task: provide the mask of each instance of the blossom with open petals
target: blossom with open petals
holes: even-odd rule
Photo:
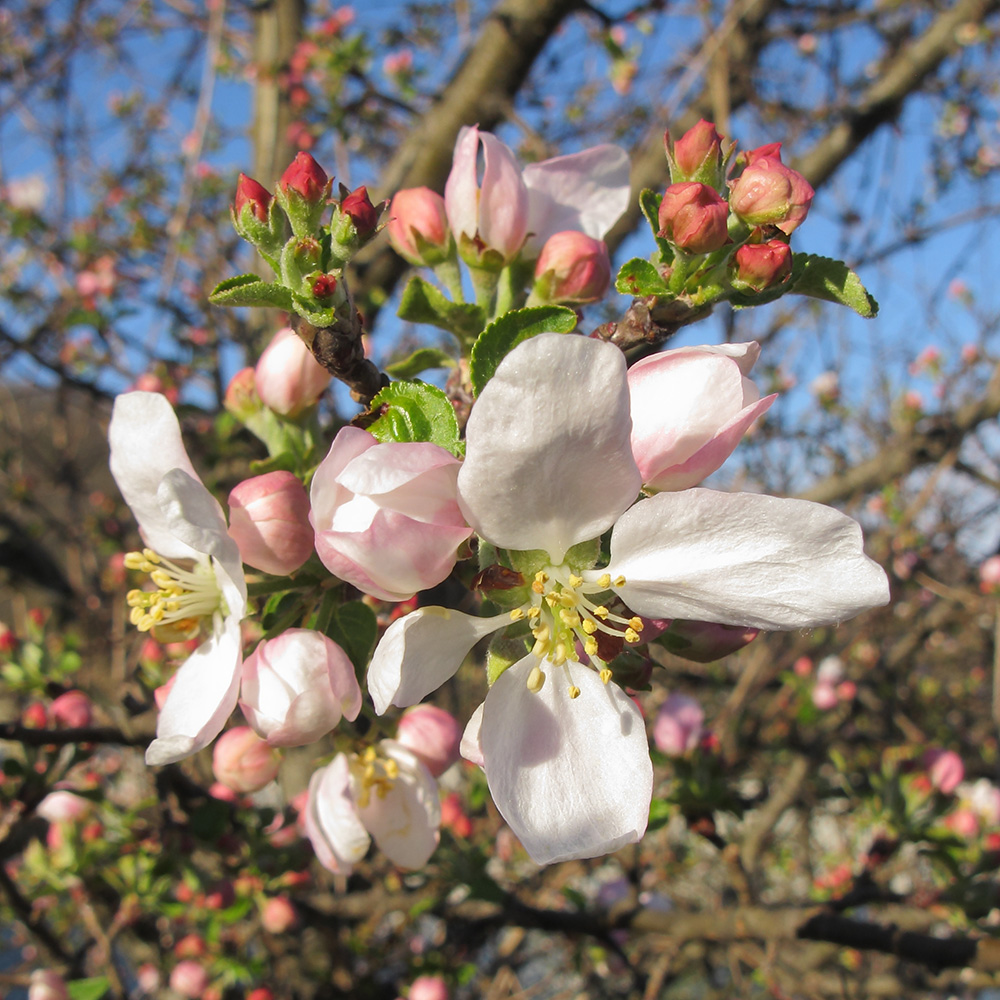
[[[205,639],[179,669],[158,718],[157,737],[146,752],[147,764],[164,764],[177,761],[208,745],[221,730],[236,705],[242,658],[240,623],[246,610],[247,592],[238,547],[228,533],[222,509],[197,476],[182,443],[179,424],[171,406],[161,394],[134,391],[116,398],[109,430],[111,472],[138,523],[146,548],[125,558],[127,566],[149,573],[157,591],[133,590],[129,595],[133,624],[167,641],[204,634]]]
[[[338,754],[330,764],[314,773],[309,785],[307,804],[303,813],[305,831],[321,863],[335,873],[348,874],[367,852],[371,838],[390,860],[401,867],[415,869],[424,866],[439,842],[440,808],[437,784],[428,770],[411,751],[392,740],[384,740],[360,754]]]

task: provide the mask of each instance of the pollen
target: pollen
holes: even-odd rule
[[[375,748],[370,746],[359,755],[354,755],[350,767],[356,803],[362,809],[370,804],[373,793],[377,799],[384,799],[392,789],[400,774],[398,762],[388,757],[380,757]]]

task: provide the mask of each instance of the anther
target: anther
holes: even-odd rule
[[[575,699],[579,697],[581,693],[580,689],[574,685],[571,685],[569,689],[569,696],[571,699]]]
[[[612,678],[612,671],[606,667],[600,671],[599,674],[601,680],[606,686]]]
[[[539,666],[535,665],[529,674],[526,685],[530,692],[537,693],[541,690],[546,680],[546,676]]]

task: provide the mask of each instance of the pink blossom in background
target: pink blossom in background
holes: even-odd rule
[[[0,197],[17,210],[38,213],[45,206],[48,195],[48,186],[41,174],[33,174],[8,181],[0,190]]]
[[[460,758],[459,749],[463,728],[450,713],[431,704],[421,704],[407,710],[401,717],[397,728],[396,741],[414,753],[428,769],[435,778],[439,776]]]
[[[964,764],[958,754],[953,751],[934,748],[926,751],[923,756],[922,763],[927,772],[933,787],[945,794],[952,794],[964,779]]]
[[[294,928],[298,922],[298,913],[293,903],[284,895],[270,897],[263,905],[261,913],[261,922],[264,929],[273,934],[282,934]]]
[[[82,728],[90,725],[93,720],[93,705],[90,699],[84,692],[77,690],[70,690],[55,698],[50,707],[51,714],[56,725],[71,728]]]
[[[446,579],[456,562],[458,547],[472,534],[457,503],[457,479],[460,461],[444,449],[431,443],[379,443],[373,435],[356,427],[344,427],[339,431],[327,455],[316,470],[311,485],[311,523],[315,531],[315,547],[321,561],[335,575],[378,599],[399,602]]]
[[[449,1000],[450,995],[445,981],[439,976],[419,976],[411,985],[408,996],[408,1000]]]
[[[300,746],[317,740],[336,727],[343,716],[353,721],[361,710],[362,696],[352,663],[338,644],[321,633],[313,630],[292,628],[269,640],[262,641],[244,662],[242,670],[240,707],[251,727],[272,747]]]
[[[653,740],[655,745],[661,752],[670,756],[680,756],[695,749],[699,744],[703,731],[704,711],[698,701],[681,693],[675,693],[670,695],[659,709],[653,725]]]
[[[984,560],[979,569],[980,588],[982,592],[987,594],[1000,592],[1000,555],[993,555]]]
[[[315,404],[324,393],[332,377],[317,361],[299,336],[290,328],[283,328],[277,332],[261,356],[254,370],[254,380],[257,396],[269,408],[282,416],[293,417]]]
[[[209,981],[207,972],[201,964],[193,960],[181,960],[172,970],[169,979],[170,988],[189,1000],[203,1000],[205,991]]]
[[[216,741],[213,751],[213,772],[217,780],[227,788],[242,794],[258,791],[273,780],[278,772],[281,757],[248,726],[238,726],[224,732]]]
[[[28,1000],[70,1000],[66,981],[59,974],[52,970],[34,970],[31,975],[28,990]]]
[[[243,562],[257,569],[279,576],[295,572],[306,562],[313,550],[313,533],[309,523],[309,499],[302,482],[289,471],[277,470],[240,482],[229,494],[230,525],[229,533],[238,546]]]
[[[45,796],[36,808],[37,814],[51,823],[62,823],[79,821],[86,817],[94,808],[93,802],[89,799],[66,790],[56,790]]]

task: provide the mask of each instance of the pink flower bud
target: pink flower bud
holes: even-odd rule
[[[92,802],[88,799],[67,790],[57,790],[46,795],[38,805],[36,809],[37,814],[51,823],[62,822],[74,822],[85,818],[93,808]]]
[[[695,181],[714,186],[721,182],[724,157],[722,149],[723,140],[712,123],[702,119],[679,139],[671,145],[670,132],[665,133],[664,139],[671,178],[673,183]]]
[[[238,419],[244,421],[259,411],[262,405],[255,387],[255,371],[253,367],[246,367],[237,372],[231,380],[225,392],[224,403],[225,409]]]
[[[249,205],[254,216],[260,221],[266,223],[268,219],[268,211],[272,196],[260,183],[240,172],[235,197],[234,206],[234,214],[239,220],[245,206]]]
[[[255,369],[255,387],[260,400],[273,411],[283,416],[294,417],[317,402],[329,384],[331,376],[316,360],[300,337],[290,327],[279,330],[261,356]]]
[[[583,303],[599,301],[607,292],[611,283],[611,264],[606,244],[581,232],[571,230],[554,234],[545,242],[535,268],[535,283],[533,296],[542,302]]]
[[[315,530],[315,547],[320,559],[332,573],[370,595],[386,601],[401,601],[446,579],[456,561],[458,547],[472,534],[456,502],[459,461],[442,447],[428,443],[380,443],[368,432],[349,426],[341,429],[312,479],[310,520]]]
[[[303,565],[313,550],[313,533],[308,521],[309,503],[306,491],[300,480],[289,471],[279,470],[246,480],[236,486],[229,495],[230,520],[229,533],[238,546],[242,561],[257,569],[279,576],[292,573]]]
[[[736,251],[734,259],[733,285],[741,290],[759,292],[784,282],[791,276],[793,262],[792,253],[788,244],[780,240],[774,239],[765,243],[745,244]]]
[[[282,934],[294,928],[298,922],[298,914],[294,905],[287,897],[282,895],[270,898],[265,903],[261,912],[261,923],[265,930],[273,934]]]
[[[217,740],[213,754],[213,773],[220,783],[238,793],[248,793],[260,790],[277,776],[280,758],[277,752],[260,738],[252,729],[246,726],[239,726],[226,731]]]
[[[707,622],[674,620],[666,632],[664,643],[670,651],[681,658],[700,663],[714,662],[746,646],[760,634],[758,629]],[[645,630],[642,639],[647,639]]]
[[[824,658],[818,663],[816,676],[819,682],[824,684],[835,685],[844,679],[844,668],[843,661],[837,655],[831,655]]]
[[[341,211],[352,219],[358,238],[364,239],[374,231],[378,222],[379,213],[370,200],[366,186],[361,186],[343,198],[341,204]]]
[[[279,188],[287,194],[294,193],[309,203],[318,203],[325,197],[329,180],[325,172],[308,152],[299,152],[279,180]]]
[[[655,746],[663,753],[672,756],[680,756],[698,747],[703,731],[704,711],[696,700],[680,693],[671,694],[660,708],[653,726],[653,738]]]
[[[987,558],[979,567],[980,588],[983,593],[996,593],[1000,592],[1000,555],[994,555]]]
[[[154,994],[160,989],[161,981],[161,977],[159,969],[153,963],[145,963],[136,969],[136,976],[137,984],[142,992],[146,994]]]
[[[21,714],[21,724],[28,728],[43,729],[47,727],[49,723],[49,717],[45,706],[40,702],[33,702],[25,707]]]
[[[421,976],[414,980],[410,987],[409,1000],[449,1000],[449,992],[443,979],[438,976]]]
[[[67,985],[62,976],[52,970],[34,970],[31,975],[28,991],[28,1000],[69,1000]]]
[[[839,698],[837,692],[831,683],[820,680],[815,684],[811,696],[814,705],[821,711],[828,711],[834,708],[839,703]]]
[[[472,824],[463,807],[461,796],[456,792],[450,792],[441,800],[441,825],[452,832],[457,837],[466,838],[472,835]]]
[[[332,730],[344,715],[352,721],[361,709],[362,697],[353,666],[341,647],[320,632],[306,629],[289,629],[276,637],[260,643],[255,650],[243,663],[240,706],[249,724],[271,746],[298,746],[313,742]]]
[[[93,719],[93,708],[92,703],[86,694],[78,690],[71,690],[59,696],[53,700],[50,710],[54,721],[57,725],[69,728],[82,728],[90,725]]]
[[[658,217],[662,235],[684,250],[691,253],[708,253],[719,249],[729,242],[727,223],[729,208],[716,190],[705,184],[694,182],[684,182],[668,186],[661,203]]]
[[[390,207],[387,229],[390,241],[397,253],[410,263],[419,266],[433,266],[448,257],[452,250],[453,240],[448,224],[444,199],[426,186],[401,190],[393,197]]]
[[[204,994],[209,981],[207,972],[201,964],[192,960],[185,960],[178,963],[171,972],[169,983],[171,989],[191,1000],[199,1000]]]
[[[926,751],[923,756],[923,765],[926,769],[932,786],[947,795],[953,793],[964,778],[964,765],[958,754],[953,751],[934,748]]]
[[[642,359],[627,372],[632,423],[631,446],[645,486],[655,490],[682,490],[695,485],[723,465],[754,421],[773,404],[776,394],[762,399],[755,384],[747,377],[760,353],[758,344],[746,344],[673,349]]]
[[[780,143],[774,143],[746,153],[747,165],[737,179],[731,183],[730,208],[742,221],[751,226],[774,225],[787,235],[791,233],[806,219],[814,194],[813,188],[802,175],[782,163],[780,157]]]
[[[429,704],[420,704],[405,712],[399,722],[396,737],[396,741],[411,751],[428,769],[435,778],[439,776],[460,758],[459,748],[462,736],[463,728],[449,712]]]
[[[968,808],[959,808],[944,818],[943,822],[946,827],[951,830],[958,836],[967,840],[972,840],[978,835],[980,826],[979,819],[974,811]]]

